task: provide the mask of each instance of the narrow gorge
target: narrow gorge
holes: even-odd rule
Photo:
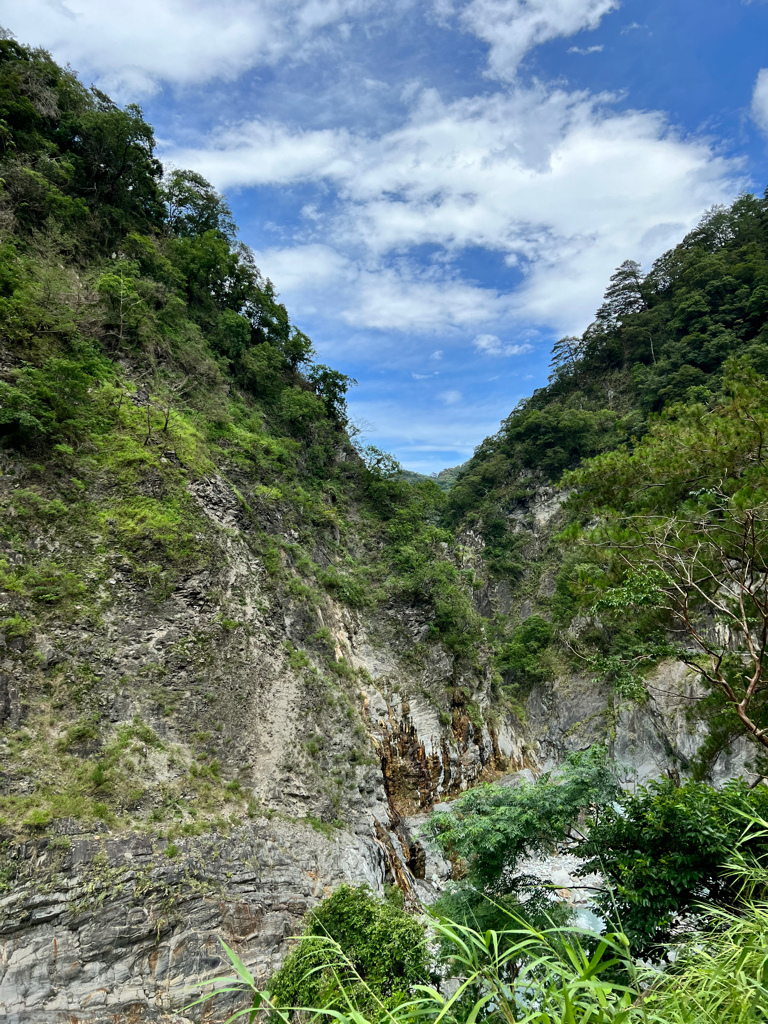
[[[234,233],[226,201],[193,171],[162,174],[151,130],[136,107],[120,107],[39,52],[2,38],[0,64],[3,145],[0,213],[0,1008],[9,1024],[125,1024],[215,1019],[184,1008],[205,978],[226,968],[218,937],[223,937],[263,981],[279,966],[310,909],[343,882],[401,893],[406,910],[430,903],[461,870],[427,843],[420,831],[430,813],[480,783],[530,781],[559,766],[568,753],[603,745],[630,787],[655,779],[762,777],[757,746],[695,665],[701,649],[646,612],[599,610],[594,593],[622,583],[590,530],[637,499],[632,489],[587,508],[576,503],[592,484],[568,476],[589,460],[632,450],[671,409],[689,408],[692,423],[712,423],[746,379],[753,416],[768,416],[768,206],[749,194],[715,212],[644,277],[628,262],[616,274],[594,324],[573,346],[556,348],[550,382],[508,416],[497,435],[480,444],[449,490],[401,469],[385,454],[350,437],[345,398],[354,381],[322,363]],[[728,480],[756,464],[750,455],[729,462]],[[618,482],[625,469],[606,467],[605,479]]]

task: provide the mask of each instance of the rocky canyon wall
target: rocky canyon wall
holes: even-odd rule
[[[567,751],[606,742],[632,780],[684,769],[703,738],[702,727],[685,714],[698,685],[687,670],[673,663],[658,667],[645,704],[633,706],[590,678],[562,673],[531,689],[523,708],[506,703],[482,651],[474,667],[463,667],[430,635],[427,609],[393,602],[374,609],[350,609],[327,595],[319,606],[276,591],[248,541],[248,526],[235,490],[215,475],[191,487],[216,544],[217,556],[206,571],[186,576],[161,600],[148,598],[116,560],[97,621],[74,621],[21,637],[4,636],[0,666],[0,716],[5,727],[0,762],[2,793],[29,808],[24,833],[3,826],[3,894],[0,900],[0,1007],[9,1023],[178,1021],[201,979],[225,968],[217,936],[230,942],[261,980],[275,969],[309,908],[341,882],[399,886],[413,908],[440,889],[452,868],[420,843],[417,827],[433,807],[479,782],[522,773],[529,777],[557,765]],[[483,614],[501,613],[522,620],[536,608],[546,615],[547,571],[540,558],[562,499],[546,491],[520,520],[533,572],[528,595],[489,585],[474,597]],[[67,750],[74,784],[95,793],[95,815],[81,815],[74,795],[71,814],[49,822],[35,819],[35,795],[51,784],[51,750]],[[77,777],[78,766],[97,760],[123,789],[126,814],[121,821],[98,809],[99,776]],[[78,699],[78,726],[66,725],[56,711],[64,689]],[[738,750],[717,765],[720,778],[738,772],[745,751]],[[463,537],[465,560],[479,559],[481,540]],[[3,476],[4,487],[18,486],[18,477]]]

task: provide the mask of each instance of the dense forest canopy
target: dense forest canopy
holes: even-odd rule
[[[484,498],[504,500],[504,489],[523,472],[538,471],[553,479],[584,460],[643,433],[649,418],[674,401],[706,401],[717,392],[725,360],[736,354],[747,356],[759,372],[768,371],[768,200],[744,193],[730,208],[714,208],[676,248],[663,254],[645,275],[637,263],[628,260],[615,272],[595,320],[580,338],[563,338],[553,347],[550,382],[518,405],[495,436],[482,442],[450,498],[456,517],[475,509]]]
[[[222,385],[224,373],[267,402],[283,395],[285,421],[296,423],[329,418],[343,422],[343,398],[350,379],[326,367],[314,365],[302,384],[293,378],[302,394],[281,394],[291,372],[310,362],[313,352],[308,337],[291,325],[285,306],[278,302],[272,284],[261,276],[247,247],[239,242],[227,202],[196,172],[175,170],[166,175],[154,154],[155,136],[136,105],[121,109],[97,89],[86,90],[70,72],[61,69],[40,51],[31,51],[8,39],[0,40],[0,80],[3,140],[2,174],[6,227],[12,230],[3,252],[3,289],[8,308],[20,315],[28,297],[19,290],[26,260],[40,256],[44,234],[49,257],[55,252],[83,270],[103,261],[94,280],[88,282],[108,309],[110,341],[115,352],[128,345],[157,361],[177,356],[191,365],[207,341],[213,351],[190,375],[187,391]],[[43,435],[42,423],[28,411],[24,422],[5,412],[5,431]],[[26,341],[33,327],[12,321],[17,344]]]

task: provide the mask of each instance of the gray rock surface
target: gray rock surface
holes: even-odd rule
[[[218,555],[207,570],[184,575],[162,600],[149,599],[116,560],[108,579],[103,609],[97,618],[61,624],[24,639],[4,637],[0,643],[0,792],[34,797],[48,769],[34,766],[26,752],[37,728],[47,727],[51,746],[63,739],[49,697],[56,685],[76,691],[81,721],[100,720],[101,734],[71,744],[72,754],[87,763],[118,730],[138,720],[151,728],[159,743],[134,753],[137,821],[131,828],[66,822],[44,840],[5,836],[2,865],[14,880],[0,898],[0,1010],[11,1024],[177,1021],[200,979],[225,968],[217,937],[229,941],[261,980],[277,967],[309,908],[340,883],[398,884],[411,908],[432,900],[450,874],[450,865],[421,844],[415,832],[428,813],[483,779],[531,780],[573,751],[604,741],[635,781],[684,770],[706,734],[687,711],[700,692],[697,681],[681,664],[665,663],[649,679],[649,700],[633,706],[587,676],[554,673],[528,695],[524,717],[500,701],[496,681],[481,650],[477,667],[456,660],[432,641],[424,607],[394,604],[354,611],[326,595],[312,604],[276,591],[250,541],[248,523],[233,489],[216,475],[191,486],[211,529]],[[563,495],[548,488],[514,519],[532,568],[516,598],[509,584],[487,582],[472,598],[485,616],[502,613],[517,623],[533,613],[548,617],[556,579],[545,557],[549,533],[556,527]],[[225,835],[211,810],[193,819],[185,788],[193,771],[236,786]],[[741,743],[715,766],[720,781],[742,770],[747,747]],[[483,541],[467,531],[459,554],[464,568],[478,564]],[[574,889],[570,861],[541,868],[559,873],[563,891]],[[208,833],[161,839],[174,824],[195,832],[202,822]],[[223,1005],[205,1020],[224,1020]],[[314,556],[323,565],[329,558],[320,546]],[[180,794],[169,813],[169,794]]]
[[[28,843],[13,851],[28,878],[0,903],[0,1013],[11,1024],[44,1024],[127,1020],[160,1021],[194,1000],[201,980],[228,971],[218,937],[230,943],[261,982],[277,967],[292,936],[299,934],[305,914],[327,893],[343,882],[366,883],[380,891],[386,874],[386,857],[379,843],[341,831],[329,838],[307,826],[273,819],[245,826],[228,837],[211,836],[182,842],[172,860],[162,853],[167,844],[142,837],[124,838],[73,836],[68,846]],[[226,1006],[219,1004],[216,1016],[223,1019]],[[192,1020],[200,1018],[200,1010],[187,1012]]]

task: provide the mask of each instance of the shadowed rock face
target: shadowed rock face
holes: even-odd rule
[[[277,967],[287,940],[300,931],[304,915],[330,890],[343,882],[366,883],[380,890],[385,875],[385,858],[376,840],[342,834],[328,838],[303,825],[271,820],[242,827],[226,838],[214,835],[181,842],[175,857],[166,856],[170,844],[145,838],[71,837],[68,848],[44,840],[15,847],[13,854],[20,867],[16,892],[3,900],[2,951],[3,971],[0,1004],[9,1022],[161,1020],[195,998],[195,983],[226,968],[218,936],[243,952],[254,973],[263,980]]]
[[[71,758],[93,763],[118,731],[137,720],[149,727],[157,743],[136,742],[131,754],[141,828],[63,820],[35,838],[10,829],[4,834],[0,900],[0,1009],[11,1023],[175,1021],[201,978],[225,970],[217,938],[223,936],[262,981],[277,967],[309,908],[341,882],[400,885],[410,907],[431,899],[452,868],[420,843],[416,830],[432,807],[480,781],[524,771],[526,778],[558,763],[567,751],[602,741],[642,779],[684,767],[705,736],[686,720],[685,706],[698,684],[679,664],[659,666],[647,705],[626,707],[611,690],[579,676],[556,677],[530,692],[524,716],[516,716],[499,700],[484,650],[475,667],[457,663],[438,643],[424,642],[430,624],[424,608],[392,604],[373,611],[348,609],[325,594],[319,607],[274,591],[249,544],[249,527],[228,484],[216,476],[194,486],[218,553],[206,571],[186,576],[159,602],[136,588],[118,566],[109,581],[109,599],[97,623],[64,623],[23,639],[6,637],[0,651],[0,723],[19,731],[19,748],[0,745],[0,792],[32,796],[50,781],[48,764],[31,756],[42,729],[50,746],[66,741]],[[552,589],[551,570],[536,563],[548,530],[556,527],[559,499],[548,492],[519,524],[530,534],[531,584],[515,603],[507,585],[486,585],[478,598],[488,615],[500,611],[518,621],[533,611],[543,614]],[[51,701],[62,681],[77,689],[82,721],[99,720],[99,731],[66,737]],[[202,791],[189,788],[202,772],[210,791],[194,820],[187,809]],[[721,779],[737,771],[742,748],[717,766]],[[465,559],[479,558],[482,542],[468,535]],[[319,630],[326,639],[324,651],[311,644]],[[161,837],[177,824],[174,842]],[[224,1019],[224,1006],[205,1019]]]

